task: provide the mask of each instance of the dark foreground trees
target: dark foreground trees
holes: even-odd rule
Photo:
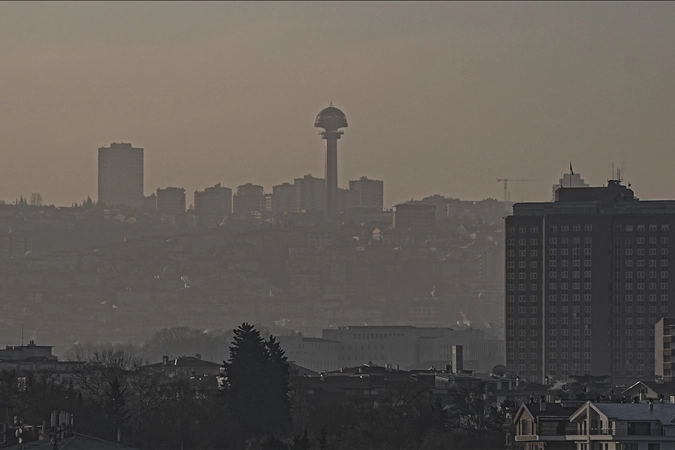
[[[237,422],[248,438],[260,438],[265,436],[284,435],[290,428],[289,367],[283,351],[272,335],[266,342],[252,325],[245,323],[234,331],[234,338],[230,350],[230,360],[224,363],[227,381],[225,396],[228,408],[235,414]]]
[[[234,331],[229,356],[223,367],[224,382],[220,390],[214,377],[190,377],[166,378],[145,368],[143,362],[116,348],[94,353],[71,379],[47,373],[27,377],[18,373],[0,372],[0,402],[19,406],[18,413],[28,421],[40,424],[53,410],[68,410],[75,414],[75,431],[113,441],[117,440],[118,432],[122,443],[141,449],[341,450],[362,449],[498,449],[503,445],[501,415],[487,404],[484,385],[450,392],[450,400],[443,405],[432,393],[433,384],[406,377],[377,381],[358,376],[357,388],[324,389],[331,375],[321,379],[291,375],[288,361],[276,339],[270,335],[266,340],[254,326],[244,323]],[[342,383],[350,380],[331,378]]]

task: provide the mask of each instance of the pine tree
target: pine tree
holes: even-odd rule
[[[321,428],[321,432],[319,440],[319,449],[322,450],[327,450],[328,448],[327,430],[325,425]]]
[[[312,447],[308,437],[306,428],[303,434],[294,435],[292,442],[290,446],[290,450],[308,450]]]
[[[291,422],[290,411],[289,386],[289,367],[286,356],[278,341],[271,335],[265,344],[269,356],[267,373],[268,373],[265,396],[268,400],[268,413],[270,417],[270,426],[274,432],[283,432]]]
[[[251,436],[259,436],[273,434],[283,434],[290,424],[289,375],[289,367],[283,350],[272,335],[266,342],[262,339],[259,332],[250,324],[244,322],[234,333],[233,343],[230,349],[230,360],[224,364],[228,388],[225,396],[232,413],[237,419],[244,430]]]
[[[265,434],[269,431],[265,418],[266,401],[264,392],[268,355],[265,344],[258,331],[251,324],[244,323],[234,330],[233,344],[230,348],[230,359],[226,366],[227,380],[229,385],[227,399],[233,415],[238,421],[247,434],[258,436]]]
[[[109,389],[105,393],[106,399],[105,410],[111,425],[114,426],[115,432],[125,424],[128,419],[128,412],[125,406],[126,402],[126,388],[122,388],[120,382],[116,376],[111,383],[110,381]]]

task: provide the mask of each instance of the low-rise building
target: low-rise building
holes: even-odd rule
[[[181,378],[188,379],[196,377],[212,377],[220,374],[221,364],[203,360],[198,356],[183,356],[170,360],[168,356],[164,357],[162,362],[148,365],[144,367],[153,372],[158,373],[171,378]]]
[[[515,446],[527,450],[553,449],[558,450],[661,450],[675,448],[675,404],[649,401],[640,403],[586,402],[579,407],[571,408],[563,403],[542,402],[538,403],[523,404],[514,417]]]

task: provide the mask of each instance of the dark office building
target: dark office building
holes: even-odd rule
[[[674,308],[669,282],[672,252],[670,235],[675,226],[675,201],[639,201],[632,190],[613,179],[606,187],[558,188],[554,202],[515,204],[513,215],[506,218],[506,367],[529,380],[563,379],[569,375],[611,375],[617,383],[652,376],[655,372],[654,349],[654,331],[656,323]]]

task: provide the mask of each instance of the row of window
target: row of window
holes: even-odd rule
[[[558,284],[554,282],[549,284],[549,289],[552,291],[557,291],[558,287],[562,290],[568,290],[570,283],[563,282]],[[592,290],[592,282],[586,282],[582,284],[584,290]],[[581,283],[575,282],[570,284],[572,285],[571,290],[580,290]]]
[[[650,225],[641,224],[635,225],[630,224],[626,225],[614,225],[614,232],[631,232],[635,231],[642,232],[646,231],[655,232],[659,230],[662,231],[669,231],[669,224],[661,224],[660,226],[656,224],[648,224]],[[552,232],[570,232],[570,226],[565,224],[566,225],[551,225],[548,229]],[[573,232],[580,232],[582,229],[582,224],[574,224],[571,228]],[[518,228],[518,234],[527,234],[528,229],[525,225]],[[584,232],[591,232],[593,229],[592,224],[585,224],[583,227]],[[533,226],[528,228],[531,234],[535,234],[539,232],[539,227]],[[517,228],[513,227],[509,227],[506,232],[510,234],[515,234]]]
[[[655,224],[648,225],[648,229],[645,224],[640,224],[635,226],[633,225],[614,225],[614,231],[617,232],[625,231],[626,232],[632,232],[635,230],[639,232],[643,232],[647,230],[651,232],[655,232],[659,230],[659,226]],[[660,231],[669,231],[669,224],[660,224]]]
[[[645,260],[641,259],[636,261],[635,262],[637,267],[644,267],[645,265]],[[657,265],[657,260],[655,259],[650,259],[648,262],[649,267],[656,267]],[[663,267],[667,267],[669,266],[668,259],[661,259],[659,264]],[[625,260],[625,266],[628,267],[633,267],[633,260],[629,259]]]
[[[578,329],[572,329],[572,335],[575,336],[580,336],[582,330]],[[568,336],[569,330],[567,329],[561,329],[560,331],[560,335],[563,336]],[[549,332],[550,336],[556,336],[558,330],[556,329],[550,329]],[[589,329],[584,329],[584,336],[591,336],[591,330]]]
[[[657,290],[658,283],[648,283],[648,288],[651,292]],[[645,289],[645,283],[636,283],[636,290],[641,291]],[[625,283],[624,288],[627,291],[633,291],[633,283]],[[613,283],[613,288],[616,292],[621,289],[621,284],[617,283]],[[668,290],[668,283],[660,283],[660,290]]]
[[[615,295],[612,299],[616,302],[621,302],[622,300],[626,302],[632,302],[633,298],[633,294],[627,294],[622,297],[621,295]],[[669,299],[668,294],[661,294],[660,297],[662,303],[667,303]],[[638,302],[644,302],[645,298],[645,294],[636,294],[636,298]],[[649,302],[655,302],[657,298],[657,294],[648,294],[648,298]]]
[[[668,237],[661,237],[657,241],[657,237],[651,237],[647,238],[643,237],[637,237],[636,240],[637,244],[645,244],[647,241],[651,245],[655,245],[658,241],[662,244],[668,244]],[[633,243],[633,238],[629,237],[624,238],[614,238],[613,241],[615,245],[620,245],[623,243],[630,245]]]
[[[553,271],[549,272],[549,278],[557,278],[558,273],[560,274],[560,278],[569,278],[569,272],[565,270],[563,270],[559,272]],[[581,272],[579,271],[572,271],[572,278],[577,279],[581,278],[580,277]],[[583,277],[587,279],[590,279],[592,274],[591,271],[584,271],[584,275]]]
[[[573,344],[571,346],[575,348],[579,348],[581,345],[579,340],[578,338],[575,340],[570,342]],[[552,340],[550,341],[549,342],[549,347],[553,348],[557,348],[558,341]],[[560,343],[560,348],[564,348],[568,347],[568,340],[561,340]],[[591,341],[587,339],[584,343],[583,347],[588,348],[592,347],[591,346]]]
[[[560,317],[560,324],[563,325],[567,325],[568,323],[568,318],[566,317]],[[574,324],[580,324],[582,320],[578,317],[573,317],[571,323]],[[557,319],[556,317],[552,317],[550,318],[549,319],[549,324],[554,325],[558,324],[557,323]],[[583,321],[584,324],[589,325],[592,323],[590,317],[586,317]]]
[[[648,307],[648,313],[657,313],[657,308],[654,304]],[[623,310],[627,313],[633,313],[633,309],[632,305],[626,305]],[[646,308],[640,305],[636,307],[636,313],[644,313]],[[615,314],[621,314],[621,307],[616,305],[613,309]],[[661,312],[667,312],[669,306],[665,305],[661,305]]]
[[[569,256],[569,248],[560,248],[560,256]],[[592,255],[592,248],[587,247],[583,249],[583,253],[586,257]],[[549,256],[557,256],[558,254],[557,248],[549,248]],[[580,248],[572,248],[572,255],[580,255]]]
[[[566,259],[562,259],[560,262],[560,267],[564,268],[569,266],[570,261]],[[580,261],[579,259],[575,259],[571,261],[573,267],[580,267],[581,265]],[[592,260],[590,259],[585,259],[583,265],[586,267],[591,267],[592,265]],[[549,266],[552,267],[557,267],[557,260],[553,259],[549,261]]]
[[[620,329],[615,329],[613,333],[615,337],[623,337],[621,336],[629,337],[633,337],[633,330],[629,328],[624,328]],[[636,336],[645,336],[644,329],[636,329]],[[649,325],[654,325],[657,321],[653,318],[649,318]],[[654,330],[650,328],[648,331],[648,336],[654,336]]]
[[[638,248],[635,253],[638,256],[645,256],[645,248]],[[633,256],[633,248],[625,248],[625,256]],[[657,248],[650,248],[648,254],[651,256],[657,256]],[[664,256],[668,255],[668,248],[665,247],[660,249],[660,255]],[[619,252],[618,248],[615,252]]]
[[[527,285],[525,284],[519,284],[518,286],[518,290],[522,292],[526,291],[527,289]],[[537,291],[538,289],[538,284],[530,284],[530,291]],[[507,291],[514,291],[515,289],[515,285],[513,284],[507,284]]]
[[[632,271],[628,271],[624,273],[624,278],[633,278],[633,274],[636,274],[635,278],[641,279],[645,278],[645,271],[638,271],[634,272]],[[653,279],[657,278],[657,271],[649,271],[649,279]],[[668,278],[670,272],[666,271],[660,271],[660,278]],[[620,272],[615,272],[615,278],[620,278]]]
[[[580,370],[580,364],[573,364],[569,365],[565,363],[563,363],[558,366],[560,366],[560,370],[564,371],[569,370],[570,365],[572,370]],[[557,369],[557,365],[558,364],[553,363],[549,364],[549,370],[552,371],[556,371]],[[591,370],[591,364],[588,363],[583,365],[584,369],[584,370],[589,371]]]

